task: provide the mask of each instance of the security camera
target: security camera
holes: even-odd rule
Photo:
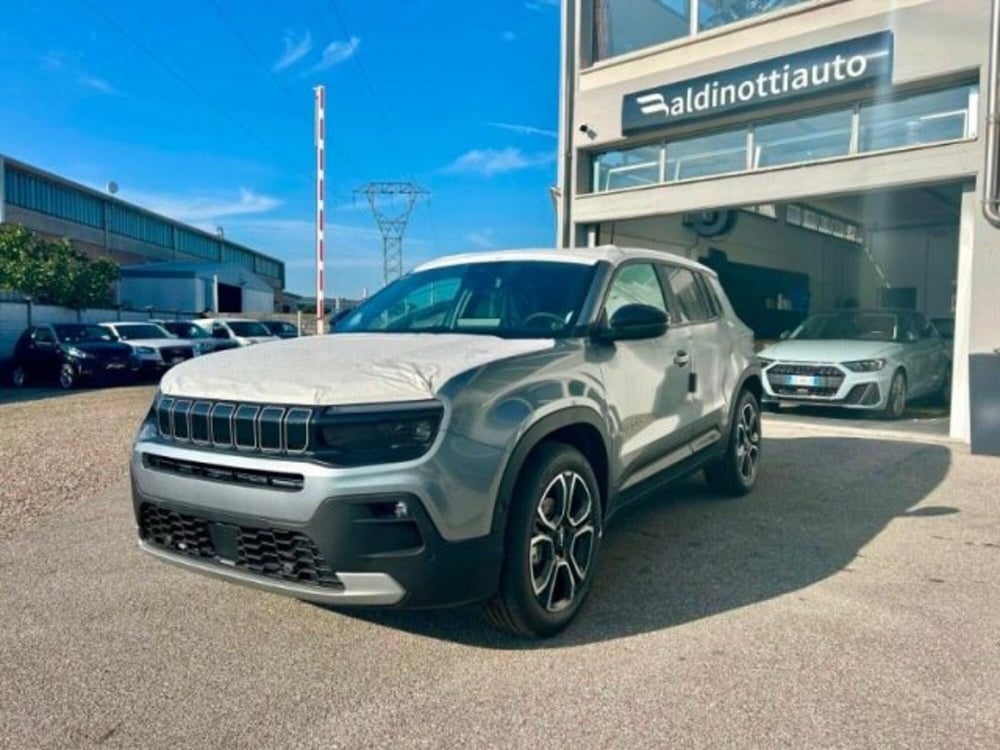
[[[579,131],[582,133],[588,133],[590,129],[588,124],[581,124],[579,127]]]

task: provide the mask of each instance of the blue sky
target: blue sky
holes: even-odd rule
[[[95,187],[118,182],[120,197],[210,230],[221,225],[227,237],[285,260],[289,290],[309,293],[313,288],[313,85],[327,86],[328,249],[326,294],[352,297],[381,285],[381,241],[366,205],[353,201],[353,189],[372,180],[413,180],[432,191],[431,202],[416,206],[404,246],[404,266],[445,253],[513,246],[550,245],[554,237],[554,213],[547,189],[554,184],[558,106],[558,0],[461,1],[457,0],[287,0],[279,3],[243,0],[173,0],[167,4],[121,0],[6,0],[0,30],[0,152]]]

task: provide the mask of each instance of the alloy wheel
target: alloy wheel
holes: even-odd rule
[[[537,502],[529,549],[529,566],[532,590],[540,605],[549,612],[560,612],[573,605],[579,588],[588,575],[594,551],[596,532],[594,524],[594,501],[587,483],[582,476],[574,471],[564,471],[551,480]]]
[[[752,480],[756,474],[760,450],[761,432],[759,415],[753,403],[749,402],[743,404],[737,422],[735,440],[737,468],[742,478],[748,482]]]
[[[75,376],[71,365],[65,364],[60,368],[59,379],[59,383],[62,388],[69,389],[73,387],[75,380]]]
[[[906,381],[902,373],[896,373],[891,384],[890,394],[891,412],[894,417],[902,417],[905,412],[906,406]]]
[[[19,388],[24,386],[26,382],[26,373],[22,366],[16,366],[11,375],[13,385]]]

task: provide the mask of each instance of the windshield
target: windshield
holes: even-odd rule
[[[269,337],[273,334],[262,324],[255,321],[227,321],[227,325],[235,335],[243,337]]]
[[[108,330],[96,325],[74,324],[63,324],[54,326],[55,333],[60,342],[67,343],[104,342],[114,341],[112,335]]]
[[[594,266],[548,261],[500,261],[449,266],[411,274],[391,284],[338,322],[334,330],[338,333],[381,332],[411,332],[432,333],[455,332],[518,338],[550,338],[568,335],[577,321],[580,308],[594,273]]]
[[[167,331],[155,324],[121,324],[115,326],[115,330],[120,338],[125,341],[145,339],[161,339],[170,337]]]
[[[177,322],[169,322],[162,324],[164,328],[171,333],[181,338],[192,339],[200,339],[211,338],[208,332],[198,326],[191,323]]]
[[[875,312],[860,312],[854,311],[814,315],[810,317],[797,328],[790,338],[798,340],[848,340],[895,341],[899,340],[898,316],[894,314]]]

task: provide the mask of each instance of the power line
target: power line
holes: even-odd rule
[[[292,94],[273,70],[257,53],[247,39],[239,30],[222,6],[215,0],[207,0],[224,24],[241,44],[251,57],[272,81],[294,109],[302,108],[303,113],[308,117],[312,118],[312,112],[305,100],[299,100]]]
[[[99,8],[90,0],[81,1],[96,15],[102,19],[135,47],[148,57],[204,104],[235,125],[249,137],[270,151],[274,148],[258,136],[241,121],[217,105],[215,101],[206,95],[172,67],[158,55],[128,32],[119,22]],[[314,182],[314,177],[309,175],[305,171],[292,167],[295,173],[310,182]]]

